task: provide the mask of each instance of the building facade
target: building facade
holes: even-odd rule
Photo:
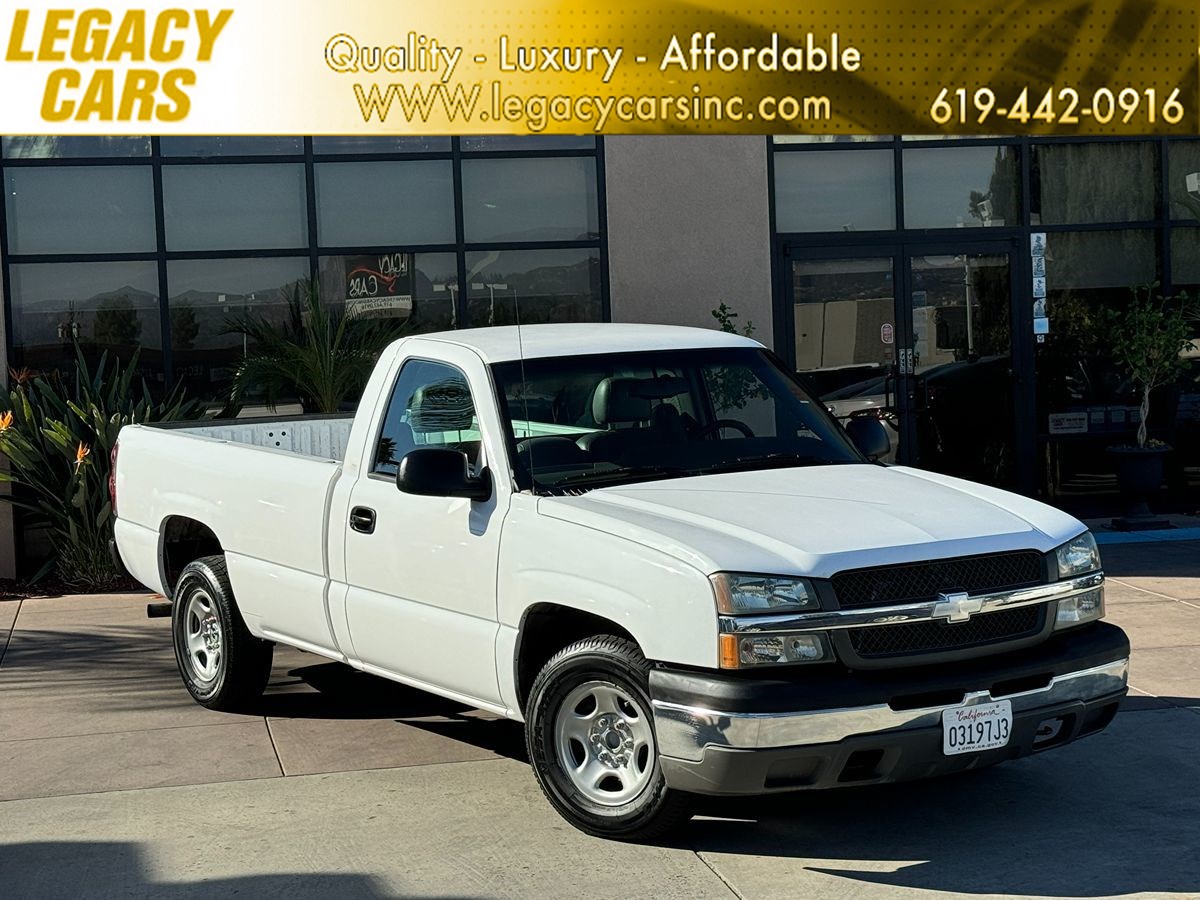
[[[716,326],[712,311],[722,303],[805,379],[837,416],[879,415],[893,434],[893,459],[1039,495],[1081,512],[1113,506],[1112,468],[1103,448],[1129,439],[1137,423],[1137,397],[1109,353],[1105,310],[1126,303],[1133,286],[1157,283],[1164,293],[1200,291],[1200,140],[979,138],[944,140],[909,138],[622,137],[130,138],[5,137],[0,142],[0,245],[6,367],[35,370],[69,366],[75,341],[89,354],[139,352],[139,368],[153,386],[183,385],[191,393],[219,403],[236,363],[249,348],[226,328],[229,318],[251,312],[283,316],[288,292],[310,277],[320,285],[323,301],[405,319],[410,331],[549,321],[642,321]],[[1155,397],[1150,431],[1176,448],[1168,468],[1172,502],[1196,507],[1200,480],[1200,361],[1197,357],[1184,377]],[[13,568],[11,548],[2,547],[0,570]]]

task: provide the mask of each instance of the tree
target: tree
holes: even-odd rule
[[[172,346],[176,349],[191,349],[200,329],[194,309],[190,304],[183,303],[171,307],[170,315]]]
[[[138,312],[130,298],[123,294],[104,299],[97,309],[93,326],[93,338],[99,344],[121,346],[136,345],[140,339],[142,327]]]
[[[1110,333],[1114,360],[1126,370],[1141,393],[1141,415],[1137,435],[1138,446],[1144,448],[1147,443],[1147,424],[1150,408],[1150,395],[1155,388],[1170,383],[1182,373],[1188,364],[1181,353],[1191,345],[1189,317],[1192,313],[1190,301],[1186,294],[1166,299],[1157,290],[1158,284],[1131,287],[1132,299],[1122,310],[1109,310]]]

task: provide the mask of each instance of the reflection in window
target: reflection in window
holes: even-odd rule
[[[1156,217],[1158,204],[1157,152],[1153,144],[1142,142],[1108,142],[1075,144],[1033,144],[1031,180],[1031,224],[1038,225],[1146,221]]]
[[[442,136],[325,136],[313,138],[314,154],[361,154],[451,152],[451,138]]]
[[[862,231],[892,229],[896,227],[893,155],[891,150],[858,150],[843,152],[783,152],[774,154],[777,230],[781,232]]]
[[[306,185],[303,166],[287,164],[286,165],[167,166],[162,170],[167,249],[172,250],[210,250],[299,248],[307,245]]]
[[[454,253],[414,253],[399,249],[386,253],[322,257],[320,261],[320,283],[322,300],[329,305],[347,304],[355,314],[404,319],[406,334],[448,330],[455,328],[455,301],[458,293],[457,258]]]
[[[453,177],[450,160],[415,160],[397,162],[325,163],[316,165],[315,172],[319,243],[324,246],[366,246],[453,243],[455,238]]]
[[[157,266],[152,262],[102,262],[58,264],[27,264],[11,266],[12,367],[43,371],[72,369],[75,358],[73,344],[77,341],[93,364],[104,351],[126,360],[140,349],[139,370],[152,385],[163,381],[163,366],[159,312]]]
[[[7,136],[0,139],[0,151],[5,158],[14,159],[81,158],[87,157],[105,158],[149,156],[151,148],[150,137],[80,136]]]
[[[1017,201],[1019,175],[1015,149],[1010,147],[971,146],[954,148],[912,149],[904,151],[902,159],[904,186],[904,224],[906,228],[945,228],[971,226],[998,227],[1020,223]]]
[[[467,159],[462,161],[462,185],[465,238],[467,242],[552,240],[580,240],[597,238],[599,233],[595,159],[588,157],[555,158]]]
[[[230,318],[252,312],[283,324],[288,318],[288,297],[297,284],[308,276],[308,258],[267,258],[257,259],[181,260],[168,262],[168,314],[175,372],[191,393],[209,399],[221,398],[227,390],[235,368],[251,348],[243,335],[226,333]]]
[[[1200,141],[1173,141],[1168,143],[1168,187],[1171,217],[1175,219],[1192,220],[1200,220]]]
[[[99,169],[83,166],[46,167],[5,169],[4,180],[10,254],[130,252],[154,251],[156,244],[153,205],[152,174],[149,166],[122,166]]]
[[[160,139],[161,152],[164,156],[199,157],[299,154],[303,153],[303,138],[296,136],[276,136],[264,137],[242,136],[200,136],[166,137]]]
[[[878,258],[810,260],[793,262],[795,359],[797,371],[808,373],[807,379],[819,395],[863,381],[882,377],[885,367],[893,362],[895,333],[893,262],[890,257]],[[883,341],[881,335],[892,339],[888,344]]]
[[[458,450],[466,454],[470,465],[478,464],[481,437],[471,394],[465,376],[458,370],[446,364],[423,360],[412,360],[404,364],[395,384],[376,449],[373,472],[395,476],[400,461],[410,451],[419,447],[436,447]]]
[[[557,249],[545,250],[474,251],[466,254],[468,281],[468,315],[471,326],[517,324],[527,324],[549,322],[577,322],[600,321],[602,317],[600,290],[600,263],[598,251],[593,249]]]

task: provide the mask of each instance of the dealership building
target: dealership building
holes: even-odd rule
[[[625,321],[717,326],[712,311],[723,304],[796,371],[839,417],[879,415],[893,436],[895,460],[1018,490],[1087,515],[1118,510],[1108,446],[1130,441],[1139,421],[1135,390],[1112,360],[1104,311],[1127,302],[1132,286],[1158,283],[1162,292],[1200,294],[1200,140],[1177,139],[686,136],[498,137],[185,137],[167,138],[7,137],[0,140],[0,266],[6,370],[66,368],[77,340],[88,354],[140,352],[141,368],[152,385],[183,384],[192,394],[219,401],[246,347],[241,336],[225,333],[228,317],[250,311],[283,314],[285,293],[305,278],[317,278],[326,302],[404,319],[410,332],[545,321]],[[1173,445],[1163,502],[1183,512],[1200,507],[1200,352],[1181,379],[1155,395],[1150,434]],[[0,542],[0,575],[11,574],[16,551],[7,535]]]

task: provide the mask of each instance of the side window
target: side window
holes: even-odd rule
[[[396,381],[383,422],[372,468],[372,472],[392,476],[396,474],[401,459],[411,450],[421,447],[444,447],[464,451],[474,469],[479,463],[480,434],[475,409],[466,378],[459,370],[445,364],[422,360],[411,360],[405,363]]]

